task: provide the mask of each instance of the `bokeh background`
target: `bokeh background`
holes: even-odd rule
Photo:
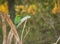
[[[11,13],[15,14],[15,16],[20,15],[21,18],[23,18],[23,17],[28,15],[32,17],[28,20],[26,28],[30,28],[30,31],[26,38],[24,42],[24,44],[53,44],[55,41],[56,43],[56,41],[58,38],[60,34],[60,14],[58,10],[59,4],[58,5],[59,0],[13,0],[15,1],[14,5],[15,11],[14,13],[12,12],[10,13],[8,12],[9,8],[8,10],[8,5],[6,4],[8,4],[7,0],[1,0],[0,3],[0,10],[1,12],[11,14]],[[3,37],[2,28],[1,29],[2,26],[1,21],[1,17],[0,20],[0,44],[2,44]],[[20,36],[23,25],[20,27],[19,27],[17,31],[18,31],[19,36]],[[9,28],[8,24],[7,26],[8,30],[7,28],[7,34],[9,30]],[[60,42],[57,43],[60,44]],[[13,11],[13,10],[12,9],[12,11]],[[13,19],[13,18],[12,17],[12,19]]]

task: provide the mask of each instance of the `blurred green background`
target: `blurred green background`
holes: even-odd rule
[[[56,13],[52,13],[53,8],[55,8],[55,2],[57,6],[57,4],[58,0],[15,0],[15,5],[18,5],[19,7],[20,4],[26,6],[24,5],[28,5],[28,7],[33,4],[33,5],[37,5],[34,7],[36,7],[36,11],[35,14],[24,12],[26,13],[21,13],[22,9],[20,12],[20,9],[18,13],[17,11],[14,13],[20,14],[20,15],[22,18],[27,15],[30,15],[32,17],[28,20],[26,28],[28,28],[29,26],[30,30],[30,31],[26,38],[24,42],[24,44],[53,44],[55,41],[56,43],[56,41],[58,38],[60,34],[60,15],[59,14],[55,12]],[[1,21],[1,17],[0,19],[0,44],[2,44],[3,35],[1,27],[2,26]],[[17,29],[19,30],[18,31],[18,32],[20,36],[21,32],[23,25]],[[6,27],[8,28],[7,33],[9,30],[9,26]],[[60,44],[59,42],[58,44]]]

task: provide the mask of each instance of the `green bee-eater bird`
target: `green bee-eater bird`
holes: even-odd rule
[[[14,20],[14,24],[17,26],[21,19],[20,15],[16,15],[15,19]]]

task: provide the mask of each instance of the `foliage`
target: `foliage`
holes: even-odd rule
[[[30,5],[29,6],[27,5],[21,5],[15,6],[15,8],[16,12],[20,12],[21,14],[25,13],[30,14],[35,14],[37,9],[37,6],[34,4]]]
[[[7,2],[6,2],[0,5],[0,11],[7,14],[8,13],[8,9]]]
[[[58,8],[56,2],[53,9],[52,8],[52,13],[56,14]]]
[[[29,27],[31,29],[30,32],[27,37],[27,36],[25,41],[24,44],[51,44],[54,43],[56,41],[56,39],[60,33],[60,15],[57,14],[57,3],[56,2],[54,2],[54,0],[38,0],[39,1],[35,0],[34,2],[33,0],[26,1],[26,3],[25,4],[20,4],[20,5],[18,4],[15,5],[15,10],[16,12],[15,12],[16,16],[20,15],[20,17],[23,17],[27,15],[31,15],[31,19],[28,20],[26,28]],[[18,30],[20,35],[21,34],[21,30]],[[19,27],[19,29],[21,29],[23,26]],[[18,3],[18,2],[15,2]],[[2,11],[3,9],[1,10]],[[1,8],[2,8],[2,7]],[[8,12],[7,12],[8,13]],[[54,14],[54,15],[53,15]]]

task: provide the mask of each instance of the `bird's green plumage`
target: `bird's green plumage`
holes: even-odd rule
[[[17,25],[19,24],[17,23],[19,23],[21,19],[20,15],[17,15],[14,20],[14,24]]]

